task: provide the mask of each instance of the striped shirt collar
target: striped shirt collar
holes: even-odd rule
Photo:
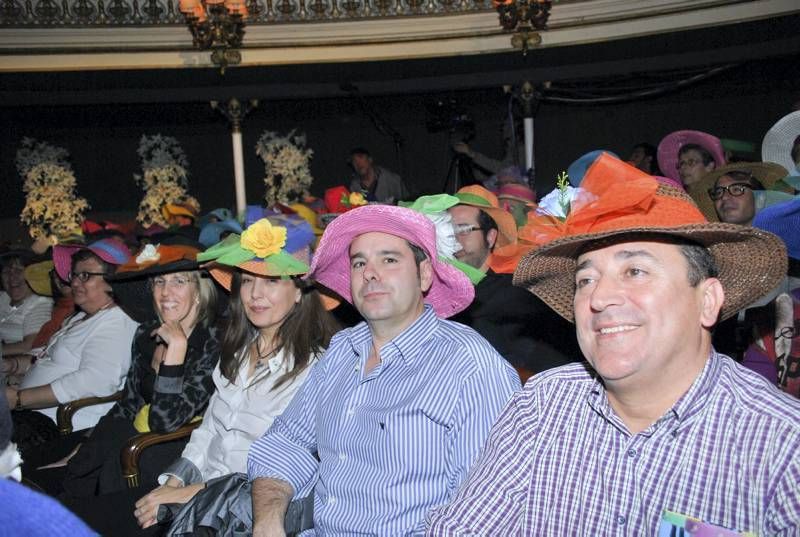
[[[713,348],[701,372],[684,395],[660,418],[656,422],[640,434],[650,436],[662,424],[674,418],[677,427],[690,422],[691,418],[703,410],[721,374],[720,361],[719,356]],[[602,380],[597,373],[590,369],[594,377],[594,382],[587,396],[587,401],[593,410],[623,432],[628,433],[627,428],[611,407]]]
[[[388,366],[399,355],[409,367],[416,367],[422,355],[417,350],[434,335],[438,324],[438,320],[430,304],[425,304],[422,314],[408,327],[380,349],[382,363]],[[372,334],[367,323],[362,322],[351,330],[347,339],[356,355],[364,359],[368,356],[372,343]]]

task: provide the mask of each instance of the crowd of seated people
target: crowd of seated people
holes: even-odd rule
[[[390,204],[377,199],[387,175],[362,148],[351,155],[362,182],[330,190],[323,200],[288,207],[250,208],[242,223],[220,209],[196,227],[194,215],[167,231],[138,237],[105,230],[78,243],[57,244],[43,257],[18,249],[1,254],[0,330],[7,427],[10,445],[0,456],[0,471],[57,500],[80,519],[54,508],[81,535],[219,535],[344,534],[407,535],[603,534],[613,531],[659,535],[697,523],[732,534],[798,534],[800,503],[798,463],[778,456],[770,468],[735,451],[800,449],[800,360],[796,330],[800,312],[800,112],[792,113],[764,139],[763,162],[742,162],[709,133],[685,129],[669,134],[657,145],[638,144],[627,163],[600,149],[579,157],[552,193],[537,196],[520,173],[413,200],[397,200],[403,191],[392,178]],[[715,468],[712,478],[723,493],[689,483],[698,465],[658,443],[665,428],[691,435],[692,453]],[[717,468],[715,442],[729,445],[757,495],[747,504],[730,490],[737,477]],[[707,438],[683,419],[708,407],[717,416],[704,423],[719,436]],[[673,458],[682,469],[648,473],[624,460],[654,463]],[[582,467],[589,484],[609,487],[607,502],[590,498],[577,478]],[[631,504],[616,486],[646,488],[646,506]],[[620,459],[590,456],[593,441]],[[672,296],[677,302],[657,312],[654,303]],[[678,322],[686,338],[667,339]],[[689,279],[675,270],[679,260],[689,266]],[[731,435],[747,424],[740,447]],[[744,416],[740,422],[726,422],[730,413]],[[541,514],[548,501],[555,507],[551,515]]]

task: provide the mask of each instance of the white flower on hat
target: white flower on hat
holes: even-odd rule
[[[589,201],[597,197],[578,187],[574,187],[569,184],[567,174],[563,171],[558,177],[557,186],[554,190],[542,198],[536,210],[536,214],[547,215],[565,221],[570,212],[573,202],[580,199],[585,201]]]
[[[436,230],[436,238],[437,252],[438,256],[448,259],[452,259],[457,251],[463,249],[456,237],[451,215],[446,211],[432,213],[423,213],[426,217],[434,223]]]
[[[160,258],[160,254],[158,251],[158,245],[147,244],[136,258],[136,264],[143,264],[149,262],[157,262]]]

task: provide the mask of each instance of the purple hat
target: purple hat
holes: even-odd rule
[[[53,247],[53,261],[56,272],[63,281],[67,281],[68,275],[71,269],[72,255],[80,250],[88,249],[104,261],[114,265],[120,265],[126,263],[130,257],[130,252],[128,248],[121,240],[114,238],[105,238],[92,243],[87,246],[81,245],[57,245]]]
[[[717,167],[723,166],[726,162],[721,142],[717,137],[700,131],[690,130],[683,130],[673,132],[664,137],[659,144],[657,151],[657,158],[660,170],[668,177],[681,183],[678,167],[678,153],[685,144],[695,144],[701,146],[711,154]]]
[[[422,214],[410,209],[387,205],[367,205],[351,210],[340,215],[326,227],[313,258],[308,276],[334,291],[351,303],[349,249],[351,242],[359,235],[370,232],[382,232],[402,238],[422,248],[431,260],[433,271],[433,281],[425,297],[425,302],[430,303],[438,317],[447,318],[465,309],[474,299],[474,288],[467,276],[456,268],[437,259],[435,228],[432,222]]]

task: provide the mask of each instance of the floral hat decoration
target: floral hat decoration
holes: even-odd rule
[[[514,284],[527,288],[568,321],[574,320],[573,300],[575,285],[574,276],[578,257],[585,248],[601,239],[624,236],[647,236],[672,237],[706,247],[714,257],[719,269],[719,278],[725,291],[725,300],[720,315],[722,319],[728,318],[775,288],[786,273],[787,263],[784,244],[775,235],[758,229],[730,224],[708,222],[687,193],[662,183],[634,167],[603,153],[590,168],[577,190],[560,180],[558,189],[543,199],[536,211],[529,214],[529,223],[521,230],[524,236],[536,245],[520,262],[514,276]]]
[[[416,211],[427,217],[436,226],[436,239],[437,255],[439,259],[455,267],[465,274],[475,286],[485,277],[485,273],[478,269],[460,261],[453,256],[462,248],[456,237],[455,229],[451,216],[447,210],[452,207],[461,203],[458,197],[446,194],[422,196],[412,203],[399,202],[399,205]]]
[[[246,228],[241,235],[232,234],[196,257],[199,263],[212,261],[216,264],[209,271],[214,279],[229,291],[234,267],[244,271],[263,276],[279,277],[284,279],[305,274],[309,271],[308,265],[285,250],[287,242],[287,227],[273,225],[268,218],[262,218]]]
[[[165,233],[159,237],[159,242],[146,244],[126,262],[119,266],[110,278],[110,282],[121,307],[132,318],[141,324],[157,318],[149,286],[149,279],[154,276],[179,272],[198,271],[197,254],[203,250],[203,245],[185,235],[177,233]]]

